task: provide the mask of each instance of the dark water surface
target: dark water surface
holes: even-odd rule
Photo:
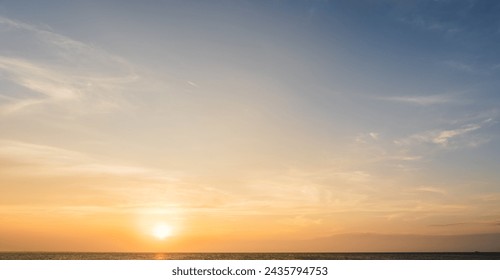
[[[0,260],[500,260],[500,252],[496,252],[492,253],[488,252],[470,252],[458,253],[454,252],[450,253],[443,252],[437,253],[112,253],[70,252],[0,252]]]

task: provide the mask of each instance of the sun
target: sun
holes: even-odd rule
[[[152,230],[152,235],[156,238],[160,240],[162,240],[172,235],[172,228],[168,225],[163,223],[159,223],[155,225]]]

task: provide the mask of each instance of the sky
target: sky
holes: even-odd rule
[[[7,1],[0,1],[0,251],[15,251],[427,251],[500,250],[500,92],[500,2],[483,0],[359,1],[277,1],[111,1]]]

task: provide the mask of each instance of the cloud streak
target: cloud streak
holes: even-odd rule
[[[438,132],[438,134],[432,137],[431,141],[436,144],[438,144],[444,146],[448,146],[451,140],[456,137],[462,136],[469,133],[477,130],[481,128],[481,126],[477,124],[471,124],[460,128],[449,130],[445,130]]]
[[[10,162],[9,166],[3,168],[12,170],[19,169],[19,174],[31,170],[26,176],[32,175],[45,176],[63,176],[72,175],[91,176],[104,175],[130,177],[136,177],[151,180],[157,180],[166,182],[177,181],[176,177],[161,171],[142,167],[118,164],[90,156],[83,153],[55,147],[15,141],[0,140],[0,160]]]
[[[473,66],[460,61],[452,60],[448,60],[441,63],[450,68],[455,70],[464,72],[468,73],[472,73],[476,71],[475,70]]]
[[[429,144],[436,145],[443,148],[455,148],[467,146],[473,147],[478,145],[485,141],[478,141],[478,137],[473,137],[473,132],[477,131],[490,121],[480,123],[464,125],[460,127],[452,129],[432,130],[414,134],[406,138],[395,140],[394,143],[399,146],[410,146],[422,144]]]
[[[413,104],[422,106],[439,105],[444,104],[448,104],[456,102],[457,101],[450,97],[452,96],[446,95],[431,95],[427,96],[402,96],[386,97],[380,98],[383,100],[402,103]]]
[[[443,33],[447,35],[453,35],[458,33],[462,31],[462,30],[459,26],[441,21],[437,19],[425,18],[417,16],[411,16],[413,17],[407,16],[409,17],[401,17],[399,20],[404,23],[415,27],[424,30],[431,32],[436,32]]]
[[[72,112],[88,112],[108,110],[120,106],[118,92],[123,90],[138,78],[129,64],[125,60],[97,48],[36,26],[12,20],[4,17],[0,17],[0,35],[7,41],[12,41],[18,44],[33,46],[28,50],[16,49],[14,44],[4,44],[0,49],[0,80],[9,87],[0,88],[0,95],[4,96],[4,101],[0,103],[0,113],[5,115],[26,112],[31,108],[44,105],[57,106],[61,108],[70,107]]]

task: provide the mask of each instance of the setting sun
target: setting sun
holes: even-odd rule
[[[172,235],[172,231],[171,227],[165,224],[161,223],[160,224],[156,224],[152,230],[152,235],[158,239],[162,240]]]
[[[0,253],[16,251],[45,252],[347,252],[500,251],[500,7],[500,1],[445,0],[381,1],[145,1],[90,0],[84,1],[0,1]]]

